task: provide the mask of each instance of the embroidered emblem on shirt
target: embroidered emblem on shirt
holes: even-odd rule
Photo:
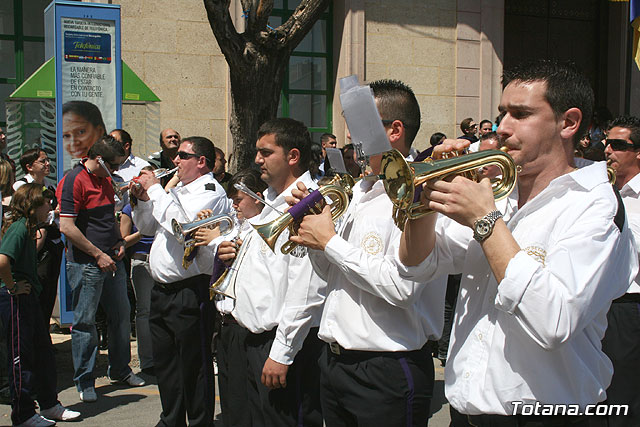
[[[361,246],[364,251],[372,255],[375,255],[381,252],[383,248],[383,244],[382,240],[378,234],[373,232],[370,232],[365,235],[361,242]]]
[[[262,254],[268,253],[266,252],[270,250],[270,249],[268,245],[263,241],[265,240],[261,240],[260,245],[260,250]]]
[[[205,184],[205,190],[209,190],[214,191],[216,190],[216,187],[214,183],[209,183]]]
[[[306,247],[297,245],[290,253],[290,255],[297,258],[302,258],[306,256],[308,252]]]
[[[529,246],[521,250],[530,256],[537,261],[542,264],[543,268],[545,265],[546,256],[546,252],[547,251],[542,248],[535,246]]]

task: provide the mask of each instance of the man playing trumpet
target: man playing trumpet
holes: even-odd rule
[[[392,219],[393,206],[380,180],[376,182],[363,179],[353,188],[353,200],[336,231],[327,206],[320,215],[309,215],[304,218],[298,232],[291,240],[312,249],[311,257],[315,272],[327,281],[327,294],[320,325],[319,337],[325,342],[324,354],[319,360],[321,375],[321,402],[326,425],[330,427],[352,425],[423,426],[427,423],[433,391],[434,367],[425,343],[430,339],[437,340],[442,332],[446,275],[427,283],[401,279],[394,257],[401,233]],[[406,157],[420,125],[420,109],[412,90],[400,81],[383,80],[370,83],[389,143]],[[381,154],[370,157],[372,173],[380,174]],[[304,196],[306,189],[301,186],[293,194],[298,200]]]
[[[463,272],[445,375],[446,395],[451,405],[452,426],[487,425],[524,426],[539,422],[551,425],[588,425],[588,419],[570,419],[566,417],[604,400],[612,372],[612,364],[602,351],[600,343],[606,327],[606,314],[612,300],[623,294],[635,276],[638,263],[624,211],[608,181],[604,162],[576,170],[573,164],[573,151],[577,136],[584,133],[592,112],[593,93],[586,79],[573,68],[550,61],[541,61],[506,72],[503,77],[504,89],[499,108],[502,116],[498,132],[502,143],[519,167],[517,207],[508,207],[504,215],[497,211],[488,178],[478,183],[462,177],[425,183],[421,202],[449,218],[436,222],[435,214],[408,221],[399,247],[399,259],[406,266],[405,277],[426,280],[444,273]],[[523,405],[572,404],[570,408],[546,408],[558,416],[540,418],[523,416]],[[448,140],[436,153],[462,148],[462,143]]]
[[[252,425],[293,426],[297,425],[322,426],[322,416],[320,411],[317,360],[321,345],[316,337],[325,283],[314,274],[305,248],[298,247],[288,255],[283,255],[280,249],[289,237],[286,231],[277,239],[273,252],[253,229],[243,240],[242,249],[246,255],[233,274],[231,287],[235,287],[236,303],[231,315],[249,332],[247,339],[247,357],[248,363],[247,386]],[[315,185],[308,170],[311,164],[311,139],[306,126],[298,121],[286,118],[277,118],[264,123],[258,131],[255,162],[259,166],[262,180],[269,185],[263,195],[268,204],[260,213],[249,220],[253,224],[265,224],[277,219],[287,207],[286,199],[299,181],[307,186]],[[218,247],[218,256],[224,260],[232,260],[236,254],[235,244],[225,242]]]
[[[213,252],[207,247],[198,248],[194,258],[183,266],[184,246],[175,239],[172,230],[172,218],[182,222],[192,222],[200,210],[211,209],[215,215],[230,211],[230,202],[222,188],[211,173],[215,160],[214,144],[205,137],[189,137],[181,142],[174,161],[178,168],[176,174],[180,181],[171,195],[165,191],[153,172],[143,171],[138,181],[140,188],[132,182],[129,187],[133,195],[140,199],[133,212],[133,220],[142,234],[155,236],[149,255],[151,274],[155,281],[151,294],[151,313],[149,321],[152,340],[154,368],[157,377],[162,406],[162,412],[158,426],[185,425],[187,416],[189,425],[211,425],[214,412],[214,396],[213,367],[211,357],[211,327],[213,323],[213,310],[209,297],[208,286],[213,264]]]

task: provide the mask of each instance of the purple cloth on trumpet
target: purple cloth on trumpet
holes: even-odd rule
[[[301,200],[289,209],[288,212],[293,218],[296,221],[301,220],[305,214],[306,214],[317,204],[323,200],[323,196],[319,190],[314,190],[307,196]]]
[[[215,254],[213,265],[213,270],[210,281],[210,285],[211,285],[217,281],[222,275],[227,268],[223,261],[218,257],[217,253]]]
[[[414,188],[414,195],[413,202],[415,203],[419,202],[423,189],[423,185],[422,184],[415,187]]]

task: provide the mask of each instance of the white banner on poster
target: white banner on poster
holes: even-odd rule
[[[116,29],[114,21],[63,17],[61,21],[62,63],[61,67],[62,79],[64,170],[69,169],[75,160],[86,156],[89,149],[98,138],[116,127],[117,120],[116,63]]]

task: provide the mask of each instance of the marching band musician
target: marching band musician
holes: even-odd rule
[[[585,77],[571,67],[551,61],[539,61],[504,72],[503,82],[505,86],[499,108],[502,118],[498,131],[501,141],[520,168],[518,179],[518,206],[509,208],[510,218],[506,222],[496,209],[489,179],[477,183],[459,175],[450,181],[439,180],[425,183],[422,200],[428,207],[447,216],[447,220],[436,222],[432,215],[408,221],[400,244],[399,259],[405,265],[407,277],[425,279],[445,273],[463,272],[445,375],[446,396],[451,403],[451,426],[511,426],[556,425],[587,426],[589,421],[586,417],[571,417],[576,411],[604,400],[612,374],[612,364],[602,351],[600,342],[606,328],[606,315],[612,300],[623,294],[637,273],[638,262],[622,204],[609,184],[604,161],[576,170],[573,164],[575,137],[584,134],[593,106],[593,93]],[[574,409],[560,408],[548,416],[524,415],[523,405],[572,404]],[[438,152],[461,149],[464,144],[447,140]]]
[[[437,340],[442,332],[446,275],[426,284],[400,278],[394,257],[401,235],[392,218],[392,204],[381,181],[374,182],[362,179],[353,189],[353,198],[336,234],[328,206],[320,215],[307,215],[300,226],[299,235],[290,239],[315,250],[310,252],[314,271],[327,281],[327,293],[318,336],[327,343],[319,361],[321,373],[321,402],[326,425],[330,427],[351,425],[424,426],[428,420],[434,381],[433,362],[425,345],[429,339]],[[389,142],[406,157],[420,125],[420,109],[412,90],[400,81],[382,80],[370,84]],[[369,158],[373,174],[380,173],[381,154]],[[301,199],[305,189],[300,186],[293,196]]]
[[[252,427],[251,412],[246,409],[249,402],[247,390],[247,365],[246,342],[248,330],[239,324],[231,314],[235,307],[235,299],[219,294],[215,294],[215,306],[221,317],[221,328],[216,337],[216,351],[218,371],[218,382],[223,424],[237,427]],[[234,269],[235,250],[253,229],[248,219],[260,214],[264,204],[235,188],[235,184],[242,184],[261,198],[267,185],[260,177],[260,172],[254,169],[245,169],[232,176],[227,182],[229,184],[228,195],[233,202],[232,206],[236,213],[237,225],[230,234],[220,236],[218,229],[198,229],[195,234],[197,245],[212,245],[216,248],[232,246],[228,254],[221,257],[229,263],[227,273],[222,279],[223,268],[217,271],[215,264],[211,282],[230,280]],[[209,216],[211,211],[203,211],[198,215]]]
[[[246,251],[233,277],[231,286],[235,286],[236,304],[232,314],[239,324],[249,330],[247,341],[249,407],[253,425],[323,426],[319,400],[319,377],[317,361],[322,345],[316,336],[325,284],[314,274],[305,248],[298,247],[290,255],[283,255],[279,249],[288,240],[288,233],[283,232],[272,251],[256,232],[252,230],[242,243],[241,251]],[[299,181],[308,186],[315,185],[308,170],[311,162],[311,138],[305,125],[298,121],[286,118],[277,118],[264,123],[258,131],[256,163],[260,168],[262,180],[269,185],[264,194],[267,204],[261,213],[249,220],[253,224],[265,224],[278,218],[287,207],[285,196],[289,196]],[[237,253],[233,245],[220,245],[217,255],[224,260]]]
[[[134,222],[143,235],[156,235],[149,254],[151,273],[155,281],[151,294],[150,326],[152,341],[154,368],[158,380],[162,409],[159,426],[186,426],[185,412],[190,426],[208,426],[213,422],[214,408],[214,389],[211,353],[211,333],[213,309],[209,297],[208,286],[213,264],[213,252],[205,247],[197,248],[193,259],[185,256],[185,250],[173,235],[171,222],[173,218],[180,222],[192,222],[200,210],[211,209],[215,215],[230,211],[230,202],[222,188],[211,173],[215,160],[214,145],[209,139],[195,136],[183,139],[179,147],[174,161],[178,168],[176,173],[180,181],[172,193],[166,193],[152,172],[142,171],[139,181],[140,187],[130,183],[130,191],[140,200],[133,212]]]

